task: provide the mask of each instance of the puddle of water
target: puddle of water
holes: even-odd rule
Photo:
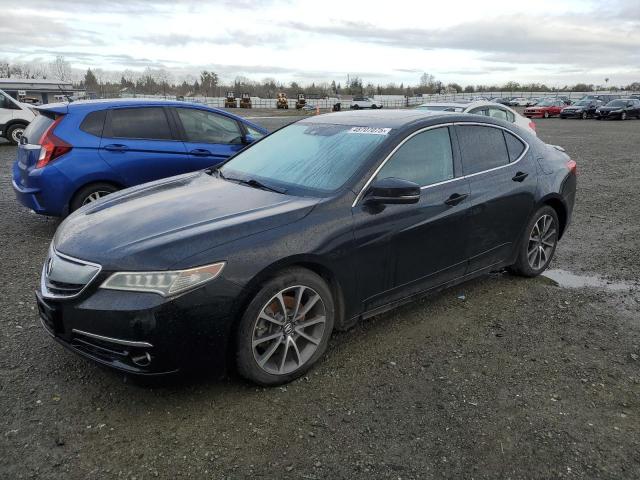
[[[594,288],[602,290],[617,291],[630,291],[638,288],[638,286],[628,282],[616,281],[610,281],[595,275],[578,275],[562,269],[551,269],[545,271],[542,275],[561,287],[568,288]]]

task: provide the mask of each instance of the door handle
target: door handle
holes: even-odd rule
[[[129,147],[123,144],[109,144],[104,146],[104,149],[110,151],[119,152],[123,152],[129,150]]]
[[[524,180],[528,175],[528,173],[518,171],[514,177],[512,179],[513,181],[520,182],[524,181]]]
[[[210,151],[206,149],[195,149],[188,152],[192,155],[199,156],[210,156],[212,155]]]
[[[450,206],[454,206],[458,204],[468,197],[468,194],[460,194],[454,193],[444,202],[445,204]]]

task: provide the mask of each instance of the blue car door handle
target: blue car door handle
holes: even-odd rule
[[[192,155],[199,156],[212,156],[212,154],[209,150],[205,149],[195,149],[188,152]]]
[[[109,151],[120,152],[124,152],[130,149],[129,148],[129,147],[123,144],[109,144],[104,146],[104,149]]]

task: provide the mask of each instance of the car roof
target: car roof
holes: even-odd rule
[[[410,110],[385,110],[372,112],[359,110],[355,111],[329,113],[299,120],[298,124],[327,124],[379,128],[390,128],[400,131],[405,127],[418,126],[429,126],[444,123],[454,123],[459,122],[464,123],[475,122],[496,125],[512,129],[514,124],[487,116],[454,112],[432,111],[414,109]]]
[[[306,118],[297,123],[312,124],[330,124],[350,126],[364,126],[378,128],[398,128],[413,123],[414,121],[432,117],[448,116],[448,112],[430,112],[422,110],[410,109],[389,109],[385,110],[378,110],[374,112],[364,110],[360,110],[330,113]]]
[[[56,111],[65,110],[69,112],[78,111],[89,111],[105,109],[114,107],[157,106],[187,106],[197,108],[205,108],[220,111],[219,109],[203,104],[183,101],[159,99],[150,99],[128,98],[126,99],[104,99],[82,100],[71,102],[48,103],[37,108],[40,110],[49,110]]]
[[[166,106],[185,107],[203,109],[216,112],[234,118],[263,132],[267,132],[266,129],[233,113],[217,108],[200,103],[173,100],[128,98],[129,99],[105,99],[81,100],[69,103],[67,102],[46,104],[35,108],[40,111],[49,111],[58,113],[79,112],[86,112],[106,109],[114,107],[158,106]]]

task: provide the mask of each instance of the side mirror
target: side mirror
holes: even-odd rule
[[[377,180],[370,186],[365,197],[365,203],[384,204],[414,204],[418,202],[420,198],[421,192],[420,186],[413,182],[407,180],[390,177]]]
[[[255,137],[254,137],[250,134],[248,134],[244,136],[243,143],[247,145],[252,143],[256,141]]]

